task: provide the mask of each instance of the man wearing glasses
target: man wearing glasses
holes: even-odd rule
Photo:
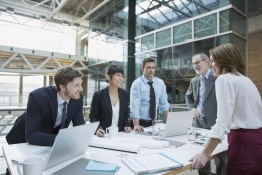
[[[217,104],[215,90],[215,81],[217,77],[213,76],[213,74],[209,67],[209,59],[207,55],[200,53],[192,56],[192,65],[195,71],[198,75],[190,81],[190,85],[185,95],[185,98],[188,109],[192,111],[194,116],[194,121],[198,128],[210,129],[215,123],[217,116],[216,117],[217,111]],[[215,159],[216,169],[216,174],[221,175],[226,175],[226,163],[227,159],[225,154],[220,157]],[[211,170],[210,160],[203,169],[199,171],[199,175],[207,175]]]

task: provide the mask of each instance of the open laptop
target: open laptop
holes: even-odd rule
[[[55,141],[52,147],[50,148],[45,148],[35,152],[18,158],[14,160],[11,161],[15,163],[21,162],[26,159],[33,156],[40,156],[44,158],[45,160],[44,170],[48,169],[61,163],[85,153],[97,128],[99,124],[99,122],[95,122],[95,123],[86,124],[73,127],[60,130],[56,137]]]
[[[179,112],[169,112],[168,115],[166,122],[166,124],[161,124],[156,127],[158,127],[162,129],[160,130],[164,129],[163,133],[164,131],[163,137],[168,137],[187,134],[188,130],[188,128],[192,123],[193,119],[193,115],[191,111],[183,111]],[[150,136],[152,133],[152,127],[147,127],[149,128],[144,128],[145,133],[149,134]]]
[[[193,119],[193,115],[191,111],[183,111],[179,112],[169,112],[165,127],[164,137],[168,137],[172,136],[183,135],[187,134],[188,130],[188,128],[192,123]]]

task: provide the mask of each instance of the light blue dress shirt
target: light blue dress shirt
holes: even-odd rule
[[[149,115],[150,103],[150,85],[146,82],[150,82],[149,81],[144,75],[137,79],[132,83],[130,95],[130,104],[131,118],[147,120],[151,120]],[[158,105],[159,107],[159,112],[163,112],[170,109],[169,108],[170,106],[167,100],[166,86],[162,80],[156,77],[153,77],[152,82],[153,80],[153,87],[155,92],[156,100],[156,112],[157,110]],[[156,118],[157,116],[157,111],[156,113]]]

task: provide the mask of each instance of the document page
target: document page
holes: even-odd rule
[[[154,153],[156,154],[151,154],[134,156],[130,156],[123,158],[122,157],[122,162],[131,169],[131,170],[137,174],[150,173],[154,173],[176,168],[181,167],[184,165],[175,160],[162,153]]]

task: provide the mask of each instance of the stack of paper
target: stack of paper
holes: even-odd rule
[[[113,137],[112,136],[112,141],[120,142],[129,143],[139,144],[141,146],[139,147],[146,148],[157,148],[159,149],[163,147],[169,147],[169,142],[167,141],[150,140],[139,139],[129,138]]]
[[[132,156],[128,156],[124,158],[122,158],[122,162],[127,166],[135,173],[139,175],[140,174],[151,173],[155,173],[168,170],[171,169],[175,169],[181,167],[183,167],[183,164],[180,163],[173,159],[162,153],[157,153],[153,154],[142,155]]]
[[[91,141],[90,146],[92,146],[97,147],[110,149],[124,151],[128,152],[139,153],[140,147],[140,145],[138,144],[133,144],[117,142],[110,140],[112,139],[106,138],[101,138],[94,136]]]

